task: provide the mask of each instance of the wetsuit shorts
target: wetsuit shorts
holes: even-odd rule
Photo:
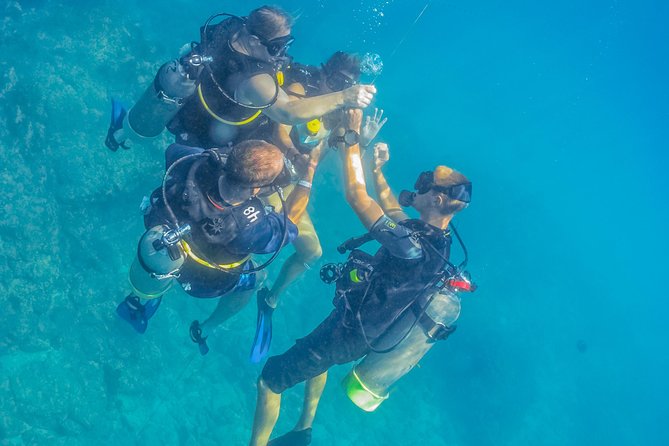
[[[299,383],[320,375],[334,365],[347,363],[362,358],[368,351],[367,344],[357,330],[346,327],[343,323],[343,310],[335,309],[320,325],[307,336],[296,341],[295,345],[281,355],[270,357],[262,371],[262,379],[274,393],[281,393]]]

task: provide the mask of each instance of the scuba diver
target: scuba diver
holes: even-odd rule
[[[303,412],[294,430],[269,442],[271,446],[306,445],[311,443],[311,428],[319,400],[325,385],[328,369],[335,364],[344,364],[376,352],[382,354],[392,352],[415,331],[431,341],[445,339],[455,328],[431,321],[427,310],[434,296],[446,288],[459,284],[465,288],[472,286],[464,270],[465,262],[456,267],[449,261],[451,238],[448,228],[455,214],[467,207],[471,197],[471,183],[462,174],[445,166],[421,173],[415,185],[415,192],[402,191],[399,202],[391,192],[380,169],[385,161],[383,146],[377,146],[373,176],[379,203],[368,196],[359,146],[359,134],[362,118],[362,110],[349,110],[346,127],[337,129],[331,139],[341,152],[344,164],[346,199],[370,233],[351,239],[338,248],[341,253],[352,251],[344,265],[326,265],[321,272],[322,279],[337,284],[334,302],[335,308],[318,327],[283,354],[269,358],[258,381],[258,397],[250,446],[266,446],[279,414],[282,392],[300,382],[306,381]],[[372,239],[382,245],[374,256],[357,249]],[[420,214],[420,219],[409,219],[400,206],[411,206]]]
[[[166,171],[163,184],[153,192],[144,219],[147,231],[140,240],[137,255],[131,267],[129,276],[132,292],[117,308],[117,314],[140,333],[146,332],[148,321],[157,309],[164,294],[176,279],[187,293],[196,298],[220,298],[213,314],[205,322],[192,321],[189,334],[204,356],[208,350],[206,339],[211,330],[241,310],[262,281],[258,274],[275,259],[282,248],[297,237],[296,223],[306,209],[311,189],[298,185],[283,204],[283,211],[279,213],[268,207],[258,198],[258,194],[268,189],[280,190],[281,176],[284,172],[284,156],[277,147],[261,140],[250,140],[238,144],[227,150],[196,148],[173,144],[166,150]],[[301,181],[311,183],[321,154],[317,150]],[[264,264],[256,266],[250,258],[252,254],[273,254]]]
[[[322,251],[319,239],[309,214],[306,211],[296,223],[299,229],[298,236],[293,242],[296,251],[284,263],[276,280],[271,288],[264,287],[259,290],[257,298],[258,312],[258,322],[254,345],[264,345],[262,349],[254,349],[251,359],[255,364],[264,359],[269,350],[272,334],[272,314],[278,304],[279,296],[321,257]],[[359,59],[355,56],[337,50],[321,67],[292,64],[286,74],[285,92],[294,100],[340,91],[357,84],[361,73]],[[311,151],[318,146],[320,151],[326,146],[331,130],[338,126],[343,116],[338,110],[315,120],[294,126],[275,124],[275,135],[272,139],[297,170],[301,170],[309,163]],[[382,118],[383,111],[375,110],[373,118],[368,117],[361,133],[362,146],[366,147],[376,136],[387,120]],[[277,210],[281,209],[281,202],[277,193],[263,198]],[[284,188],[288,194],[293,187],[294,183]]]
[[[285,91],[292,101],[342,91],[352,86],[358,85],[361,72],[361,63],[359,57],[338,50],[323,64],[319,67],[299,64],[294,62],[286,69],[285,78]],[[300,163],[300,158],[304,158],[318,144],[328,138],[330,131],[338,125],[342,115],[336,111],[306,122],[295,125],[275,124],[275,134],[271,141],[281,148],[297,167]],[[361,133],[361,146],[366,149],[388,119],[382,119],[383,111],[375,110],[375,117],[373,123],[368,116]]]
[[[282,88],[285,68],[291,63],[287,52],[294,39],[291,34],[292,18],[278,7],[263,6],[252,11],[247,18],[224,13],[210,17],[200,31],[200,44],[191,44],[191,51],[179,59],[164,64],[159,70],[154,80],[137,103],[127,112],[117,99],[112,99],[112,114],[105,144],[114,152],[120,147],[129,148],[128,138],[142,141],[158,136],[166,126],[176,137],[176,141],[186,145],[207,148],[229,145],[248,139],[266,139],[270,130],[270,121],[292,125],[308,121],[344,107],[368,107],[377,91],[373,85],[352,85],[344,90],[307,98],[302,101],[292,101]],[[211,24],[217,17],[226,17],[219,24]]]

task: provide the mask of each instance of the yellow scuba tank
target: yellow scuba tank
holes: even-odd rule
[[[171,286],[185,260],[185,256],[178,242],[191,228],[186,225],[176,230],[170,230],[167,226],[159,225],[148,229],[141,238],[138,245],[137,254],[130,268],[129,279],[134,294],[142,298],[150,299],[162,296]]]
[[[321,119],[317,118],[307,122],[293,126],[290,133],[290,137],[295,147],[302,153],[308,153],[320,143],[320,142],[328,137],[330,133],[324,126]]]
[[[307,122],[306,125],[307,133],[312,137],[317,135],[321,129],[322,123],[320,119],[314,119],[312,120]]]
[[[460,312],[460,299],[455,292],[445,289],[434,295],[419,322],[415,324],[409,333],[397,346],[387,353],[370,352],[360,362],[356,364],[342,382],[345,392],[352,402],[365,411],[372,412],[384,401],[389,397],[389,391],[390,387],[413,368],[433,346],[436,340],[444,339],[455,329],[450,326],[458,319]],[[402,337],[404,328],[399,327],[394,330],[390,330],[381,337],[380,344],[385,338],[392,342]]]

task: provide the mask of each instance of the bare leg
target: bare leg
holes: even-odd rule
[[[246,306],[254,293],[262,284],[266,278],[266,273],[263,271],[256,273],[254,289],[234,292],[220,297],[217,306],[211,315],[203,322],[200,325],[205,336],[209,334],[218,326],[239,312]]]
[[[247,291],[237,292],[220,297],[217,306],[211,315],[202,323],[200,325],[205,335],[209,334],[219,325],[242,310],[248,303],[255,290],[249,290]]]
[[[271,391],[260,377],[257,384],[258,393],[252,433],[252,437],[250,442],[250,446],[266,446],[279,415],[281,402],[281,394],[277,394]]]
[[[299,232],[299,236],[293,243],[296,252],[286,260],[269,294],[266,299],[270,306],[276,307],[280,295],[301,275],[309,268],[309,265],[317,261],[322,255],[322,249],[317,235],[309,215],[305,213],[298,223]]]
[[[301,416],[294,429],[294,431],[299,431],[311,428],[315,417],[317,408],[327,380],[327,372],[326,372],[307,381],[305,385],[305,395],[303,408]]]

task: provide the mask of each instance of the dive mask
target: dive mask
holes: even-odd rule
[[[270,56],[275,57],[279,57],[284,56],[295,39],[292,35],[288,34],[289,35],[274,38],[267,40],[257,36],[263,46],[265,46]]]
[[[426,171],[421,173],[416,182],[414,187],[418,194],[424,194],[432,190],[447,194],[452,199],[464,202],[469,204],[471,200],[472,186],[471,182],[467,182],[448,186],[441,186],[434,183],[434,171]]]
[[[352,77],[340,71],[333,71],[325,75],[326,80],[326,84],[331,91],[342,91],[350,87],[358,84],[358,81]]]

